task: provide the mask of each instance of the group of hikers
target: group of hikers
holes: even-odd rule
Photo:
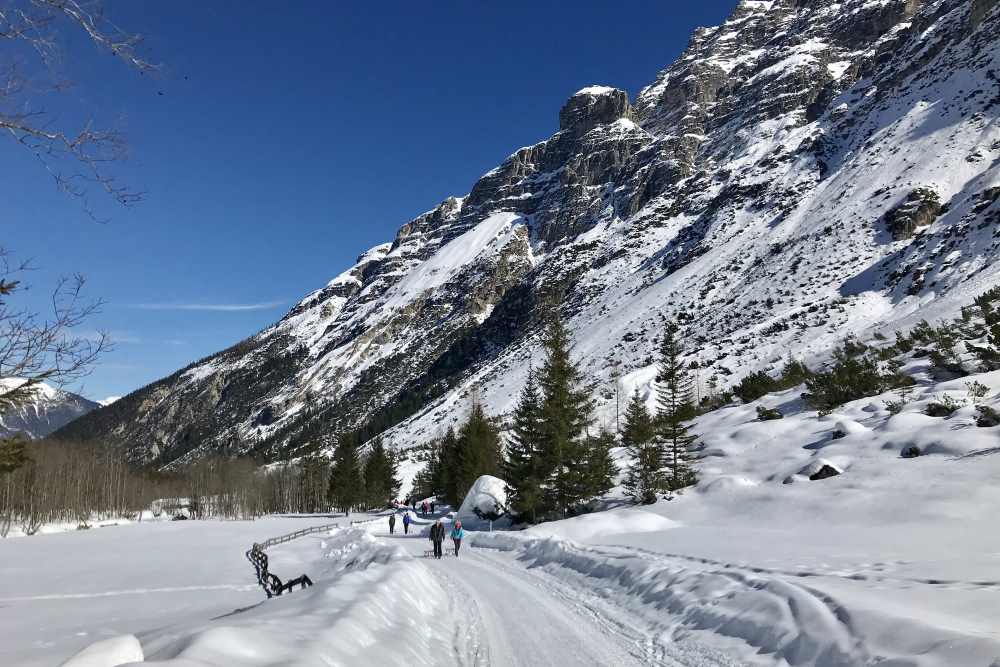
[[[404,534],[408,534],[409,527],[412,522],[411,516],[409,512],[405,512],[402,521],[404,530]],[[394,532],[396,521],[396,515],[395,513],[389,516],[389,530],[391,536]]]
[[[429,530],[429,537],[433,545],[433,556],[439,559],[444,555],[442,546],[446,535],[446,528],[439,517]],[[457,558],[465,533],[460,520],[456,520],[449,535],[454,544],[454,553]],[[409,511],[404,511],[402,519],[404,534],[408,535],[412,519]],[[389,516],[389,534],[393,536],[397,520],[395,512]],[[423,513],[427,514],[428,504],[425,500],[422,504]],[[432,501],[429,505],[431,513],[435,505]],[[413,502],[414,512],[416,509],[416,501]]]

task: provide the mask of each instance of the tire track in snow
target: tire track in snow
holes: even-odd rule
[[[455,633],[455,657],[461,665],[527,665],[550,664],[557,665],[610,664],[626,666],[651,664],[646,653],[636,653],[635,646],[597,621],[592,614],[583,615],[577,607],[568,604],[518,569],[503,572],[467,546],[460,557],[425,561],[425,565],[431,576],[439,579],[452,601],[452,615],[466,621]],[[410,552],[423,549],[424,540],[415,540]],[[676,663],[665,663],[670,667]]]
[[[739,667],[744,664],[716,649],[687,641],[680,643],[666,637],[652,629],[641,631],[637,626],[637,619],[622,610],[613,609],[606,599],[585,589],[575,588],[542,570],[521,568],[508,562],[498,553],[494,556],[487,555],[492,549],[478,549],[477,555],[514,576],[530,577],[546,592],[563,600],[583,615],[591,618],[610,631],[641,650],[632,654],[647,664],[661,665],[665,667]]]

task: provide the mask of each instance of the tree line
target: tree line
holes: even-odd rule
[[[344,511],[385,507],[399,490],[396,456],[377,441],[364,458],[359,456],[356,438],[342,435],[340,443],[351,443],[354,454],[354,486],[343,484],[343,467],[318,456],[262,467],[251,458],[207,457],[180,469],[166,472],[135,468],[127,463],[125,452],[116,447],[54,441],[37,441],[22,449],[17,461],[0,461],[0,537],[6,537],[14,527],[27,536],[37,533],[45,524],[70,523],[86,529],[96,521],[117,519],[140,520],[150,512],[154,518],[180,516],[193,519],[252,519],[272,513],[321,513],[335,506]]]
[[[610,451],[617,443],[615,434],[594,424],[595,403],[579,369],[571,358],[569,333],[556,313],[550,316],[541,340],[545,359],[538,371],[532,366],[517,401],[508,435],[504,439],[498,422],[489,416],[475,396],[468,415],[457,430],[451,429],[422,449],[425,465],[414,480],[415,497],[437,496],[456,507],[478,477],[487,474],[503,478],[508,488],[508,509],[518,520],[533,522],[561,518],[586,510],[590,501],[613,488],[618,472]],[[690,378],[681,361],[683,350],[675,324],[665,327],[657,385],[657,415],[650,414],[637,392],[631,400],[621,441],[627,447],[634,460],[624,479],[625,492],[638,502],[647,502],[697,482],[691,459],[695,438],[688,433],[685,423],[696,415]]]

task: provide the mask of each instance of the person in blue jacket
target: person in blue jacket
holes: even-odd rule
[[[450,535],[454,543],[455,554],[456,558],[459,554],[462,539],[464,536],[464,531],[460,521],[456,521]]]
[[[404,534],[408,534],[409,527],[411,522],[411,517],[409,512],[405,512],[403,518]]]

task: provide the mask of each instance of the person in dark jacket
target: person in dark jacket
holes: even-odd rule
[[[443,555],[442,543],[445,537],[445,528],[440,519],[430,528],[430,539],[433,543],[434,555],[435,558],[440,559]]]
[[[430,504],[430,511],[433,516],[435,509],[436,504],[433,500]]]
[[[462,539],[464,536],[464,530],[460,521],[456,521],[450,535],[454,542],[455,556],[459,556],[459,551]]]
[[[391,514],[389,518],[389,529],[390,535],[394,534],[394,531],[396,520],[395,514]]]
[[[404,534],[408,534],[408,530],[411,522],[411,515],[407,511],[403,517]]]

